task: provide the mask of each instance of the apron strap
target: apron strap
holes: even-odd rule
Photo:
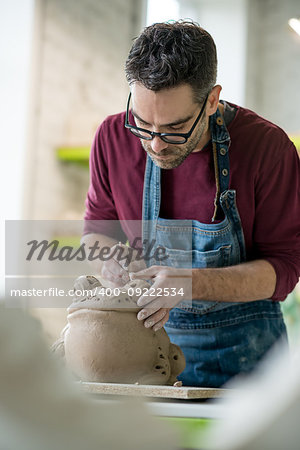
[[[214,222],[216,219],[220,197],[221,192],[220,191],[220,183],[218,165],[217,149],[216,142],[212,141],[213,150],[213,154],[214,168],[216,187],[216,193],[214,201],[214,211],[213,216],[211,221]]]
[[[210,125],[212,144],[214,169],[216,188],[216,193],[214,201],[214,211],[212,219],[212,223],[215,221],[218,212],[218,208],[221,207],[220,202],[220,195],[225,191],[229,189],[229,174],[230,176],[229,168],[229,156],[228,152],[230,143],[230,137],[223,117],[219,109],[217,109],[216,113],[210,116]]]

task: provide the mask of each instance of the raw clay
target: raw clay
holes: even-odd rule
[[[176,345],[171,343],[164,328],[157,331],[145,327],[142,321],[137,320],[136,314],[141,308],[137,306],[137,301],[140,296],[135,293],[136,288],[146,288],[150,286],[146,281],[138,280],[131,281],[121,288],[122,293],[118,296],[106,295],[105,287],[101,290],[103,281],[94,276],[83,276],[76,279],[74,290],[86,290],[91,292],[76,298],[68,310],[68,323],[62,333],[62,338],[54,345],[54,349],[64,354],[66,362],[76,376],[83,381],[122,383],[131,383],[161,385],[171,385],[178,383],[176,377],[185,369],[185,360],[181,349]]]

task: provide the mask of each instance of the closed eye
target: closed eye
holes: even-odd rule
[[[134,120],[137,126],[140,127],[145,128],[145,129],[149,128],[149,124],[139,119],[135,118],[134,119]]]
[[[161,132],[166,132],[166,133],[170,132],[170,133],[174,132],[177,133],[175,132],[181,133],[179,132],[184,131],[186,124],[187,121],[183,121],[185,122],[179,124],[173,125],[165,126],[163,131]],[[135,117],[134,116],[134,120],[136,124],[138,127],[150,130],[152,128],[151,127],[148,123],[143,121],[142,119]]]
[[[184,126],[175,126],[177,127],[173,126],[175,127],[168,127],[171,131],[178,132],[182,131],[184,128]]]

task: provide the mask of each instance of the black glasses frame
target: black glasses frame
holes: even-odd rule
[[[177,144],[178,145],[186,143],[192,134],[202,115],[204,111],[207,101],[209,93],[206,97],[202,107],[189,132],[185,133],[161,133],[147,130],[130,124],[129,121],[129,107],[131,96],[131,91],[128,97],[127,104],[125,122],[125,128],[129,129],[135,136],[145,140],[152,140],[156,136],[163,140],[164,142],[169,143]],[[168,139],[169,135],[171,138],[172,136],[181,137],[185,140],[181,142]],[[149,135],[149,137],[141,136],[136,136],[135,131],[139,132],[140,131]]]

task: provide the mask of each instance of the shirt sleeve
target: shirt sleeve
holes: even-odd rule
[[[254,234],[253,238],[254,244],[254,250],[257,257],[269,261],[275,269],[277,280],[272,300],[281,302],[292,291],[298,281],[300,273],[300,166],[299,157],[295,148],[286,135],[282,132],[271,154],[263,159],[262,169],[256,179],[256,196]]]
[[[121,228],[118,215],[110,185],[108,164],[107,159],[107,155],[109,139],[104,139],[108,132],[106,121],[104,121],[97,130],[92,145],[89,164],[90,168],[90,183],[85,203],[86,208],[84,218],[84,230],[83,234],[98,233],[114,238],[121,241],[126,241],[125,235]]]

